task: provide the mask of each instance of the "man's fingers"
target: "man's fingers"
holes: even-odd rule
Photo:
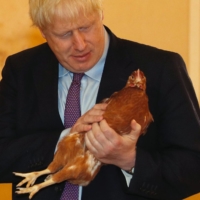
[[[99,110],[104,110],[104,112],[108,104],[104,103],[99,103],[101,104],[97,104],[92,108]]]
[[[72,128],[70,132],[80,132],[89,131],[91,129],[91,125],[94,123],[99,122],[103,119],[103,115],[105,111],[107,104],[103,103],[99,104],[97,104],[91,109],[79,118]]]
[[[77,132],[81,133],[82,132],[86,132],[90,130],[91,130],[92,125],[91,127],[91,125],[83,124],[79,124],[76,126],[72,127],[70,133]]]
[[[131,126],[132,130],[136,132],[140,132],[141,130],[141,125],[139,124],[134,120],[131,121]]]
[[[103,119],[103,115],[105,111],[107,104],[96,104],[92,109],[87,112],[80,118],[79,118],[81,123],[86,124],[90,124],[101,121]]]
[[[103,116],[101,115],[86,115],[82,117],[81,122],[83,124],[90,124],[101,121],[103,118]]]
[[[131,121],[131,126],[132,130],[131,130],[130,134],[127,135],[127,137],[131,138],[133,140],[137,141],[138,137],[139,138],[141,131],[141,125],[139,124],[134,120]]]
[[[90,151],[92,153],[95,155],[97,152],[97,151],[94,145],[93,144],[92,140],[91,142],[91,137],[87,132],[85,135],[85,143],[87,147]]]

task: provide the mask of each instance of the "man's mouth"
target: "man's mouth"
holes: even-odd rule
[[[88,60],[90,56],[90,52],[87,53],[79,55],[74,55],[72,56],[75,60],[80,61],[84,61]]]

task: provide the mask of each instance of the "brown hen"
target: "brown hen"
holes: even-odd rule
[[[71,183],[80,185],[85,186],[89,184],[94,178],[100,169],[103,163],[97,160],[90,152],[85,145],[84,137],[85,133],[80,133],[76,132],[70,134],[62,139],[58,144],[58,148],[53,160],[47,168],[47,169],[41,171],[28,173],[18,173],[14,172],[15,175],[20,176],[25,178],[17,185],[18,192],[17,190],[16,193],[21,194],[26,193],[30,193],[29,198],[31,199],[33,195],[41,189],[50,185],[61,182],[66,180]],[[132,73],[129,77],[126,85],[123,89],[119,91],[114,93],[110,98],[104,100],[108,105],[105,112],[103,116],[111,128],[113,128],[117,133],[121,135],[130,133],[131,129],[131,120],[134,119],[141,125],[141,134],[146,132],[148,125],[154,120],[149,110],[148,102],[148,98],[146,94],[146,79],[142,71],[138,70]],[[35,180],[40,176],[46,174],[50,174],[45,180],[44,182],[36,185],[34,185]],[[25,183],[27,183],[26,188],[19,187]]]

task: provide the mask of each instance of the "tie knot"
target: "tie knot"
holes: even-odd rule
[[[84,74],[85,73],[74,73],[73,76],[73,81],[71,82],[78,84],[80,83],[82,78]]]

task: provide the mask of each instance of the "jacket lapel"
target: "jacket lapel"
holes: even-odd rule
[[[53,123],[53,125],[51,124],[51,127],[64,127],[61,121],[58,110],[58,62],[52,51],[50,49],[48,45],[47,44],[43,47],[46,49],[41,50],[42,54],[37,58],[35,67],[33,72],[34,76],[35,86],[38,97],[37,97],[41,103],[39,105],[40,114],[42,118],[49,122],[50,123],[48,124]]]
[[[137,66],[133,64],[131,59],[128,57],[131,55],[125,55],[123,49],[123,41],[115,36],[107,27],[105,27],[107,32],[108,32],[110,38],[110,42],[107,56],[101,81],[97,98],[97,102],[99,102],[105,98],[111,97],[110,96],[110,95],[117,91],[118,91],[124,87],[127,81],[128,77],[131,73],[132,71],[137,69]]]

